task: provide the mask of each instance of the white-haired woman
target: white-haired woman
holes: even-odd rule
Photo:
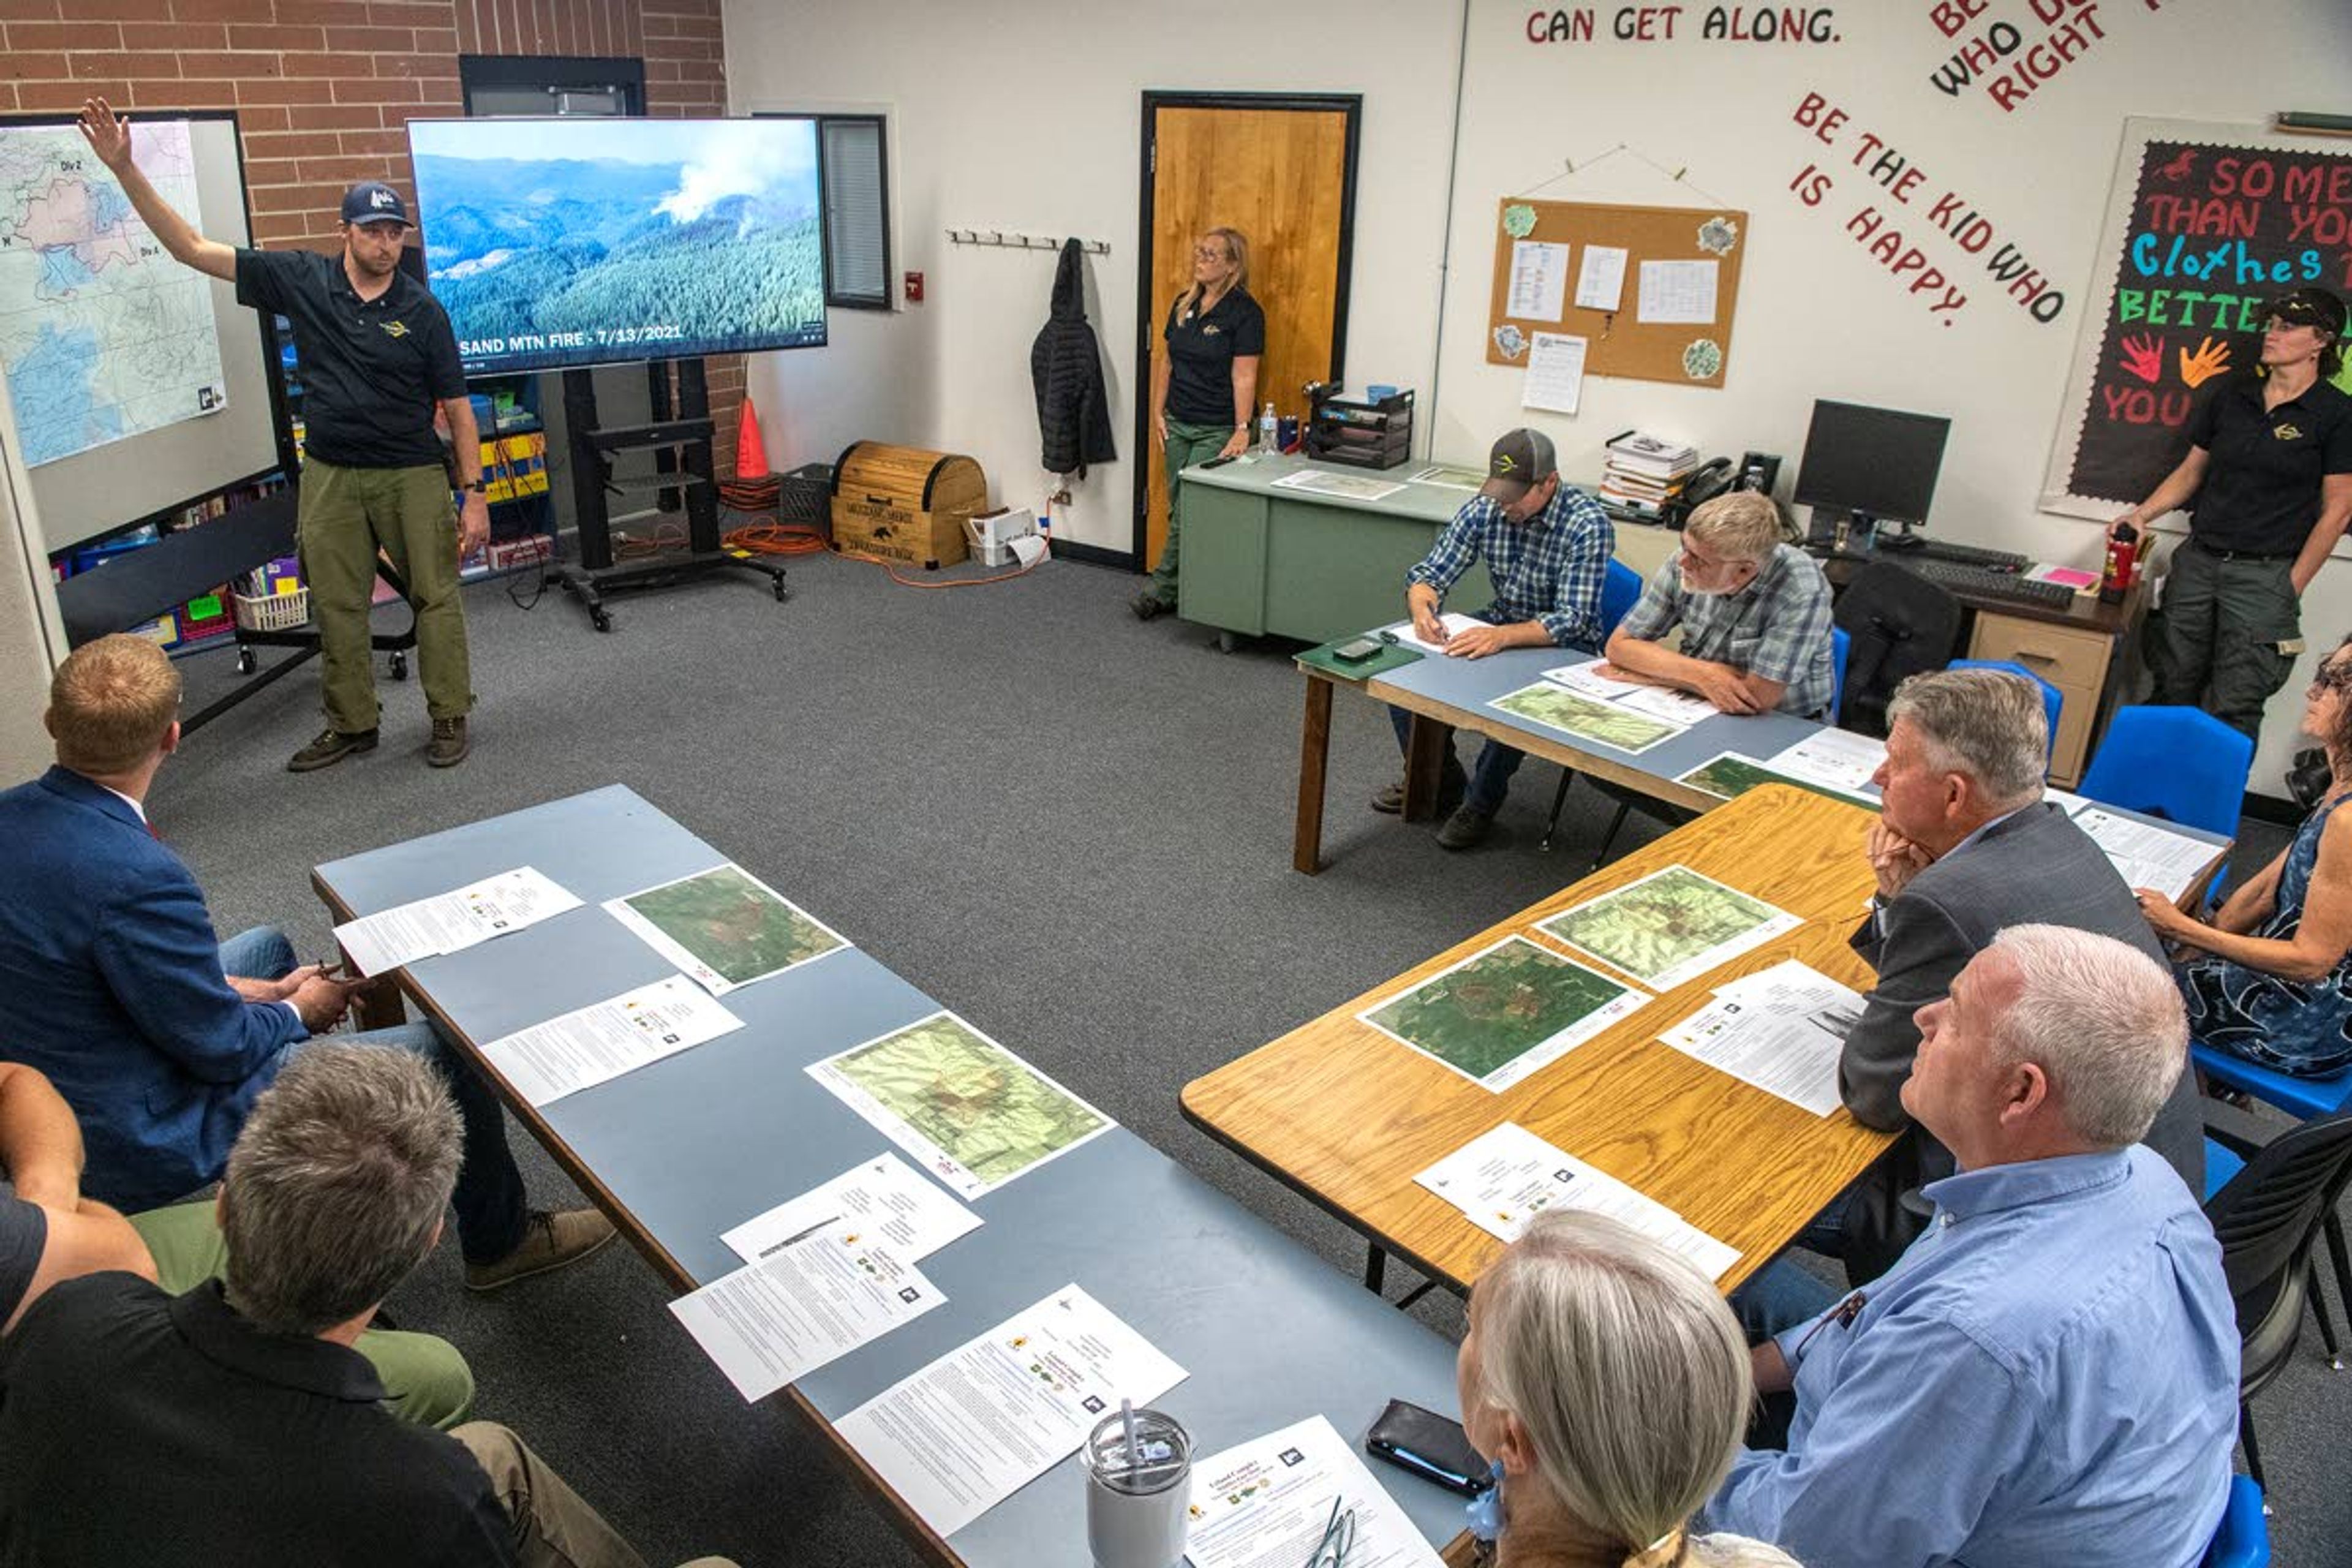
[[[1750,1352],[1739,1326],[1710,1281],[1665,1248],[1605,1216],[1567,1210],[1540,1215],[1476,1284],[1458,1363],[1459,1399],[1471,1444],[1496,1465],[1501,1491],[1496,1559],[1505,1568],[1797,1568],[1784,1552],[1739,1537],[1691,1535],[1687,1522],[1721,1483],[1746,1430],[1753,1397]]]

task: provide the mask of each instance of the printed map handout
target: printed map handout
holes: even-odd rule
[[[1650,997],[1522,937],[1511,935],[1360,1014],[1358,1019],[1491,1090],[1499,1091],[1530,1075],[1649,1001]]]
[[[30,468],[226,408],[226,388],[208,278],[173,260],[132,209],[120,184],[70,124],[0,126],[0,371],[8,380],[23,459]],[[134,158],[166,202],[201,233],[204,226],[188,121],[140,118],[133,134]]]
[[[1671,989],[1802,923],[1799,918],[1683,866],[1672,866],[1541,921],[1537,929],[1580,952],[1611,965],[1659,991]]]
[[[1084,1143],[1116,1125],[1110,1119],[951,1013],[944,1010],[811,1066],[805,1070],[963,1198],[974,1198]]]
[[[736,865],[728,864],[605,902],[604,909],[656,951],[716,995],[847,947],[847,941]]]

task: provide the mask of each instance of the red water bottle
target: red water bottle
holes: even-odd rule
[[[2139,563],[2138,552],[2139,531],[2126,522],[2116,526],[2109,540],[2105,561],[2099,596],[2103,603],[2120,604],[2137,580]]]

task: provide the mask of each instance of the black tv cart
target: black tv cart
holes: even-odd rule
[[[564,400],[580,560],[551,567],[550,577],[583,605],[597,632],[610,632],[613,621],[603,601],[605,594],[659,586],[719,572],[750,571],[768,577],[776,601],[787,599],[784,566],[725,545],[719,531],[713,433],[703,361],[694,358],[677,362],[677,409],[673,416],[661,365],[652,365],[655,420],[641,426],[604,427],[597,425],[596,396],[590,372],[582,368],[564,371]],[[682,496],[689,542],[685,551],[665,551],[615,564],[611,535],[609,495],[651,492],[673,505]],[[614,476],[610,469],[614,454],[639,449],[656,453],[657,468],[652,475]]]

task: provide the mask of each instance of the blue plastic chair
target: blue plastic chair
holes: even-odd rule
[[[2095,800],[2216,833],[2234,836],[2240,821],[2253,752],[2252,739],[2199,709],[2182,706],[2126,706],[2117,710],[2079,786],[2079,793]]]
[[[2244,1168],[2246,1162],[2242,1156],[2226,1144],[2210,1136],[2204,1139],[2205,1174],[2203,1200],[2209,1202],[2236,1175]]]
[[[2272,1560],[2262,1488],[2247,1476],[2232,1475],[2224,1513],[2201,1564],[2203,1568],[2267,1568]]]
[[[2053,748],[2059,727],[2063,699],[2060,689],[2023,665],[2003,660],[1953,659],[1946,667],[1952,669],[1971,668],[1990,669],[2021,677],[2031,681],[2041,689],[2045,714],[2049,747]]]
[[[1641,574],[1613,558],[1608,564],[1602,592],[1601,611],[1603,643],[1637,602],[1644,585]]]
[[[2237,1056],[2192,1041],[2191,1053],[2195,1067],[2210,1079],[2283,1110],[2302,1120],[2339,1112],[2352,1103],[2352,1068],[2324,1078],[2296,1078],[2260,1066]]]
[[[1833,677],[1833,694],[1828,721],[1832,727],[1837,727],[1842,717],[1843,695],[1847,671],[1852,637],[1845,629],[1832,626],[1832,629]]]

